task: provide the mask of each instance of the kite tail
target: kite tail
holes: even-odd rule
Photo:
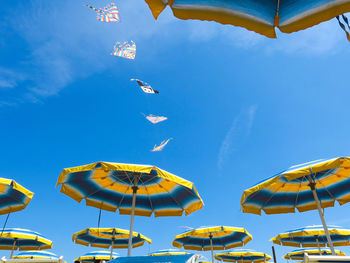
[[[340,20],[340,17],[338,16],[336,17],[341,28],[343,29],[346,34],[347,39],[350,43],[350,35],[345,26]],[[344,15],[342,15],[342,17],[344,21],[347,25],[350,31],[350,28],[348,20],[346,16]]]

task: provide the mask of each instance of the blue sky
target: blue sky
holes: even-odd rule
[[[245,227],[254,237],[246,247],[271,254],[271,244],[268,240],[279,232],[307,225],[321,224],[316,211],[283,215],[258,216],[240,213],[240,198],[244,189],[290,166],[316,159],[350,155],[349,132],[350,128],[348,75],[349,45],[343,32],[334,20],[304,31],[289,35],[279,34],[279,39],[271,40],[240,28],[208,22],[177,20],[168,9],[155,22],[145,2],[133,0],[116,2],[120,10],[122,22],[118,24],[99,23],[92,11],[84,6],[84,1],[25,1],[13,0],[4,2],[0,11],[0,133],[1,157],[0,176],[14,179],[35,193],[33,200],[25,210],[10,216],[8,226],[32,229],[55,241],[52,252],[63,256],[69,261],[92,249],[71,243],[72,234],[87,227],[97,227],[98,210],[75,202],[55,188],[56,181],[63,168],[100,161],[152,164],[194,182],[205,203],[205,208],[186,217],[150,218],[136,217],[134,229],[153,239],[153,244],[132,250],[134,255],[142,255],[154,250],[170,248],[174,236],[185,230],[182,226],[224,225]],[[135,61],[110,56],[115,41],[134,40],[138,47]],[[350,228],[350,205],[326,209],[326,219],[328,223]],[[128,228],[130,217],[103,211],[101,226]],[[145,95],[130,78],[141,78],[160,91],[159,95]],[[154,126],[144,119],[140,112],[167,116],[169,120]],[[170,137],[174,138],[162,152],[155,153],[149,152],[154,145]],[[276,245],[278,259],[292,249]],[[101,7],[109,2],[93,0],[89,4]],[[120,255],[125,255],[127,250],[119,250]],[[9,255],[9,251],[2,251],[2,255]],[[346,246],[343,251],[350,253]]]

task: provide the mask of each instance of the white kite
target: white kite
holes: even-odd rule
[[[162,116],[158,116],[151,114],[150,114],[147,116],[146,116],[143,114],[147,120],[154,124],[156,124],[163,121],[167,120],[169,118]]]
[[[143,81],[136,79],[131,79],[131,81],[136,81],[141,88],[145,93],[153,94],[157,94],[159,93],[158,91],[153,89],[149,84]]]
[[[163,149],[168,143],[172,138],[168,139],[162,142],[161,143],[158,147],[156,144],[153,149],[151,151],[153,152],[158,151],[162,151]]]

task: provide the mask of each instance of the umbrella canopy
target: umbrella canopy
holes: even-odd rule
[[[190,253],[182,251],[180,251],[176,249],[166,249],[162,250],[159,250],[148,254],[148,256],[156,256],[173,255],[183,255],[190,254]]]
[[[288,231],[280,234],[270,240],[274,243],[279,245],[297,247],[324,247],[328,245],[326,235],[323,226],[318,225],[314,226],[309,226]],[[334,246],[350,246],[350,229],[343,229],[339,227],[333,226],[327,226]]]
[[[109,261],[110,259],[110,251],[94,251],[85,254],[74,260],[74,262],[90,262],[94,263],[96,259],[97,260],[102,260]],[[114,253],[113,251],[112,258],[112,259],[116,258],[120,255],[118,253]]]
[[[12,259],[59,259],[59,257],[55,254],[50,252],[44,251],[23,251],[12,257]]]
[[[295,250],[284,255],[284,258],[290,260],[288,259],[295,260],[303,260],[304,258],[304,253],[306,253],[310,255],[319,255],[320,253],[318,249],[316,248],[312,249],[301,249]],[[321,249],[321,254],[324,255],[332,255],[332,251],[329,249]],[[345,253],[339,250],[335,250],[337,256],[345,256]]]
[[[103,248],[111,248],[109,247],[118,248],[128,248],[129,231],[127,230],[115,228],[88,228],[73,234],[72,241],[76,243],[87,246]],[[152,240],[139,233],[133,231],[132,246],[133,248],[142,246],[145,242],[145,241],[151,244]]]
[[[37,250],[48,249],[52,248],[52,244],[53,242],[42,235],[36,232],[29,230],[25,229],[13,228],[5,228],[3,232],[0,235],[0,250]]]
[[[263,262],[271,260],[271,256],[261,252],[257,252],[253,250],[249,250],[243,249],[242,250],[238,250],[220,253],[215,254],[215,259],[220,260],[218,261],[233,262],[239,262],[237,263],[246,262]]]
[[[203,227],[191,230],[184,233],[176,236],[172,243],[172,245],[178,248],[184,247],[185,249],[201,251],[206,251],[211,250],[212,254],[212,261],[213,259],[213,250],[223,250],[243,246],[251,240],[252,240],[252,236],[243,228],[223,226],[215,226],[211,227]]]
[[[170,173],[154,166],[100,162],[92,164],[64,169],[58,179],[57,186],[62,184],[61,192],[69,196],[79,202],[84,199],[87,205],[110,211],[114,211],[119,210],[119,214],[131,214],[130,233],[129,239],[128,256],[131,256],[131,242],[133,229],[134,215],[150,216],[154,213],[155,216],[176,216],[187,215],[203,207],[203,202],[195,188],[194,184]]]
[[[16,212],[24,209],[28,204],[31,200],[34,194],[30,191],[19,184],[15,180],[0,178],[0,215]]]
[[[341,205],[350,201],[350,157],[339,157],[334,159],[320,160],[294,166],[244,191],[241,200],[241,206],[244,212],[256,214],[260,215],[262,210],[267,214],[294,213],[296,209],[301,212],[317,209],[319,213],[331,250],[334,250],[324,218],[322,208],[334,206],[335,200]]]
[[[337,0],[291,1],[269,0],[271,1],[261,0],[250,0],[246,1],[232,0],[150,0],[145,0],[156,19],[168,4],[173,12],[174,16],[181,19],[194,19],[214,21],[224,24],[228,24],[240,26],[271,38],[276,38],[275,27],[278,27],[281,32],[290,33],[305,29],[350,11],[350,0]]]

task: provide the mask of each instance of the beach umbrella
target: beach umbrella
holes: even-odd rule
[[[176,249],[166,249],[162,250],[159,250],[148,254],[148,256],[156,256],[173,255],[181,255],[190,254],[190,253],[182,251],[180,251]]]
[[[44,251],[36,251],[33,250],[29,251],[24,251],[20,252],[16,255],[11,258],[13,259],[59,259],[59,257],[55,254],[50,252]]]
[[[116,228],[88,228],[81,231],[77,232],[73,234],[72,241],[78,244],[94,247],[105,248],[111,248],[110,255],[110,259],[112,259],[113,253],[113,248],[128,248],[129,242],[129,231],[127,230]],[[139,233],[133,231],[132,238],[132,247],[134,248],[142,246],[145,242],[145,241],[151,244],[152,240]]]
[[[203,202],[198,193],[193,183],[172,174],[155,166],[101,162],[70,168],[64,169],[58,179],[57,186],[62,184],[61,192],[69,196],[80,203],[81,199],[86,201],[86,205],[109,211],[114,211],[119,210],[119,214],[131,214],[128,256],[131,256],[131,244],[134,220],[134,215],[149,216],[176,216],[187,215],[203,207]]]
[[[304,253],[306,253],[309,255],[319,255],[319,250],[316,248],[312,248],[308,249],[301,249],[295,250],[284,255],[284,258],[288,260],[290,259],[293,260],[303,260],[304,258]],[[321,249],[321,255],[332,255],[332,251],[329,249]],[[335,250],[335,255],[340,256],[345,256],[345,253],[339,250]]]
[[[10,258],[12,258],[14,250],[39,250],[48,249],[52,248],[52,241],[38,233],[30,230],[17,228],[4,228],[0,235],[0,250],[11,250],[11,254]]]
[[[151,10],[155,20],[166,6],[170,6],[175,17],[182,19],[195,19],[211,21],[243,27],[247,29],[271,38],[276,38],[275,28],[277,27],[281,31],[285,33],[290,33],[305,29],[326,21],[350,11],[350,0],[324,0],[302,1],[282,1],[278,0],[262,1],[216,0],[197,1],[191,0],[145,0]]]
[[[285,246],[300,247],[318,247],[321,255],[320,247],[324,247],[328,245],[326,235],[323,226],[314,225],[316,226],[309,226],[292,230],[282,233],[269,240],[273,242],[273,243]],[[350,246],[350,229],[343,229],[339,227],[333,226],[327,226],[333,245],[334,246]]]
[[[239,250],[237,250],[219,253],[215,254],[215,259],[226,262],[235,262],[239,263],[252,262],[252,263],[263,262],[269,261],[272,258],[269,255],[261,252],[257,252],[253,250],[243,249]]]
[[[0,215],[7,214],[19,211],[24,209],[28,204],[31,200],[34,194],[30,191],[19,184],[15,180],[3,178],[0,178]]]
[[[213,250],[224,250],[236,247],[240,247],[243,246],[251,240],[252,240],[252,236],[243,228],[223,226],[213,226],[211,227],[203,227],[187,231],[181,234],[176,236],[172,243],[172,245],[178,248],[182,248],[190,250],[205,251],[211,251],[212,258],[212,262],[214,262]]]
[[[341,205],[350,201],[350,158],[346,157],[339,157],[337,158],[320,160],[290,167],[290,168],[244,191],[241,200],[241,205],[243,212],[261,215],[262,210],[267,214],[294,213],[296,209],[301,212],[317,209],[323,225],[329,246],[333,252],[334,249],[324,217],[323,208],[334,206],[336,200]]]
[[[112,258],[113,259],[118,257],[120,255],[117,253],[113,252],[111,258],[111,254],[110,251],[94,251],[85,254],[74,260],[74,262],[78,262],[85,263],[85,262],[90,263],[95,263],[96,260],[101,260],[108,261]]]

